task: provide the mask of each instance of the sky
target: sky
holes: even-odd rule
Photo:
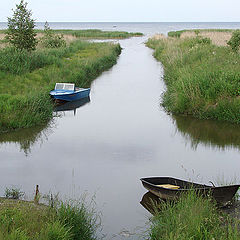
[[[31,9],[35,20],[39,22],[113,22],[240,22],[240,16],[239,12],[240,6],[240,0],[159,0],[27,0],[28,4],[28,9]],[[12,16],[12,9],[15,9],[15,5],[21,1],[19,0],[2,0],[0,10],[0,22],[6,22],[8,17]]]

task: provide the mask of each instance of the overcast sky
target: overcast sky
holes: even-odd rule
[[[63,22],[240,22],[240,16],[239,12],[240,8],[240,0],[28,0],[28,9],[31,9],[33,13],[33,17],[36,21]],[[0,22],[6,22],[8,17],[12,15],[12,9],[15,9],[15,4],[20,2],[20,0],[2,0],[0,10]]]

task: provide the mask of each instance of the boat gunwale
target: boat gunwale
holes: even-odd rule
[[[198,190],[204,190],[217,189],[233,187],[240,187],[240,184],[229,185],[225,186],[211,186],[203,184],[200,184],[183,180],[182,179],[178,179],[171,177],[148,177],[144,178],[140,178],[141,182],[143,183],[143,182],[156,188],[165,190],[170,191],[181,191]],[[182,188],[176,189],[166,188],[158,186],[155,184],[149,182],[145,179],[149,179],[151,178],[159,178],[159,179],[163,178],[167,178],[175,180],[184,182],[189,184],[196,185],[201,185],[204,187],[187,188]]]
[[[62,92],[56,93],[58,92],[55,92],[59,90],[54,90],[50,91],[50,95],[53,96],[59,96],[63,95],[63,96],[76,94],[82,92],[90,90],[90,88],[86,88],[86,89],[84,88],[80,88],[82,89],[79,89],[75,91]]]

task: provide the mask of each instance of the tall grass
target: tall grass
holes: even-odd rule
[[[164,79],[167,86],[167,90],[163,98],[163,105],[169,111],[177,114],[192,115],[198,118],[205,119],[213,119],[240,123],[240,55],[231,52],[228,47],[219,47],[211,44],[209,39],[196,37],[197,38],[179,39],[157,40],[150,39],[147,44],[150,47],[155,49],[154,56],[163,63],[165,72]]]
[[[99,216],[94,210],[81,200],[73,202],[60,202],[60,204],[52,208],[42,204],[38,205],[31,202],[20,201],[14,200],[0,199],[0,240],[78,240],[94,240],[98,239],[97,232],[99,226]]]
[[[227,216],[222,214],[216,207],[216,206],[210,197],[208,198],[203,198],[192,191],[186,195],[183,195],[178,202],[174,203],[164,203],[163,201],[161,208],[162,210],[155,215],[151,220],[151,226],[149,234],[149,238],[152,240],[168,239],[171,240],[183,240],[188,239],[201,240],[206,239],[231,240],[235,240],[240,239],[240,233],[238,232],[239,224],[238,220],[231,219]]]
[[[52,116],[53,105],[49,96],[49,91],[54,88],[55,82],[71,82],[81,87],[89,87],[92,81],[100,74],[115,64],[118,56],[121,52],[121,48],[119,44],[103,43],[92,43],[80,41],[75,41],[65,48],[46,50],[38,50],[34,53],[30,54],[25,52],[17,52],[11,49],[4,49],[0,54],[0,132],[20,128],[24,128],[37,125],[45,124]],[[4,55],[5,52],[9,54]]]

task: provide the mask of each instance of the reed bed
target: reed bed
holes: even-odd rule
[[[97,29],[88,29],[86,30],[54,30],[55,33],[59,33],[67,35],[71,35],[78,38],[91,39],[123,39],[133,37],[143,36],[143,34],[139,32],[131,33],[123,31],[104,31]]]
[[[239,220],[234,219],[220,212],[211,198],[203,198],[193,191],[185,195],[183,195],[177,203],[161,203],[161,212],[156,212],[156,215],[151,220],[151,225],[149,233],[149,240],[159,240],[164,239],[175,240],[196,239],[194,240],[207,239],[230,240],[235,240],[240,239],[240,234],[238,230],[240,225]]]
[[[167,86],[167,89],[163,97],[163,105],[167,111],[177,114],[190,115],[202,119],[212,119],[240,123],[240,60],[240,55],[231,51],[230,47],[220,47],[213,44],[209,38],[196,37],[183,39],[176,38],[160,39],[149,39],[147,45],[155,50],[154,55],[156,59],[162,62],[164,66],[164,79]]]

